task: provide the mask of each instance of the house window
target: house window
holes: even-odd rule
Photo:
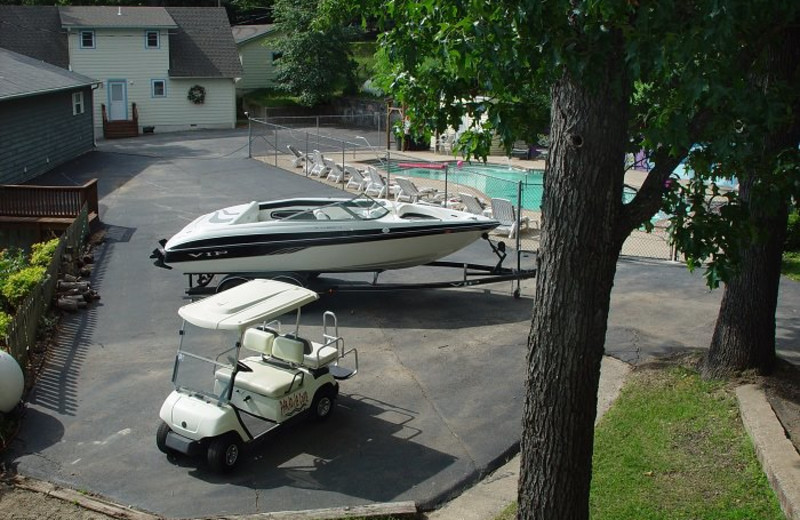
[[[80,48],[95,48],[95,35],[94,31],[80,31],[79,38],[80,36]]]
[[[151,31],[145,31],[145,43],[147,49],[156,49],[160,47],[160,35],[159,31]]]
[[[72,101],[73,115],[83,114],[85,110],[83,92],[76,92],[72,94]]]
[[[155,80],[151,80],[151,84],[152,88],[151,90],[153,98],[160,97],[166,97],[166,81],[161,79],[157,79]]]

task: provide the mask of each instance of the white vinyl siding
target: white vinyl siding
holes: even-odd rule
[[[233,79],[205,79],[199,78],[181,79],[169,78],[166,85],[167,98],[150,98],[137,102],[140,125],[147,126],[155,126],[156,132],[183,130],[198,128],[235,128],[236,119],[235,91]],[[206,91],[204,104],[195,104],[187,99],[189,89],[195,85],[202,85]]]
[[[70,59],[72,70],[101,81],[104,86],[94,94],[94,124],[98,135],[102,135],[102,122],[101,103],[108,105],[107,80],[112,79],[126,78],[127,116],[132,117],[131,103],[136,103],[139,117],[139,126],[155,126],[157,131],[180,130],[194,128],[235,128],[235,91],[232,79],[218,79],[208,80],[201,78],[177,79],[169,77],[169,37],[166,29],[160,31],[160,49],[146,49],[143,40],[146,31],[142,29],[96,29],[95,34],[96,49],[91,52],[80,52],[79,30],[69,34]],[[196,84],[206,87],[206,102],[201,105],[194,105],[187,99],[188,89]],[[153,79],[164,79],[165,97],[154,97]]]
[[[241,59],[243,70],[243,78],[236,84],[237,89],[246,90],[252,90],[269,87],[273,86],[279,69],[277,63],[273,64],[273,53],[276,50],[270,46],[270,37],[265,38],[258,38],[247,42],[239,46],[239,52]]]

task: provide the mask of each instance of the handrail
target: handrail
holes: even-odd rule
[[[0,217],[28,217],[73,218],[79,215],[84,204],[86,204],[89,215],[97,216],[99,212],[97,185],[97,179],[93,179],[81,186],[46,186],[24,185],[0,185]]]

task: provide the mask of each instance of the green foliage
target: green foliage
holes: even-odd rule
[[[275,43],[276,49],[282,53],[277,81],[283,89],[299,98],[300,103],[307,106],[313,106],[329,100],[338,90],[353,91],[355,87],[355,75],[356,63],[353,59],[350,44],[360,33],[360,29],[336,23],[330,24],[317,17],[318,0],[276,0],[274,8],[275,21],[282,36]]]
[[[26,263],[24,251],[17,249],[6,249],[4,250],[0,250],[0,283],[10,274],[22,268]]]
[[[794,210],[789,216],[787,230],[787,235],[785,245],[785,250],[789,252],[800,252],[800,212]]]
[[[1,310],[0,311],[0,339],[4,338],[8,332],[8,326],[10,325],[12,318],[10,315]]]
[[[56,251],[59,245],[60,241],[57,237],[48,241],[33,244],[31,248],[30,264],[34,266],[41,266],[45,268],[49,266]]]
[[[785,252],[782,261],[782,273],[795,281],[800,281],[800,252]]]
[[[28,266],[9,275],[5,280],[0,290],[0,294],[13,306],[18,305],[30,292],[35,286],[43,281],[46,274],[46,268],[39,266]]]

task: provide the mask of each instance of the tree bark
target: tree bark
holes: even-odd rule
[[[740,270],[725,286],[720,309],[709,351],[702,367],[703,378],[724,378],[753,368],[761,374],[769,374],[775,362],[775,317],[780,279],[782,253],[785,240],[789,203],[788,194],[772,195],[771,200],[754,192],[760,182],[770,183],[769,179],[760,179],[770,174],[780,152],[796,148],[800,139],[800,117],[794,116],[764,137],[759,147],[762,151],[757,167],[743,179],[740,185],[740,198],[749,210],[751,227],[759,231],[760,239],[743,239],[740,251]],[[754,80],[765,94],[777,85],[797,85],[800,65],[800,31],[794,23],[769,47],[766,57],[765,73]],[[800,104],[796,98],[792,107],[794,115],[800,110]]]
[[[581,85],[565,73],[552,89],[552,111],[550,160],[544,182],[543,211],[544,218],[532,323],[529,338],[528,367],[521,447],[521,467],[518,494],[518,519],[585,520],[589,518],[589,494],[599,372],[604,346],[611,292],[618,257],[625,234],[620,232],[624,170],[624,157],[629,108],[624,69],[618,55],[609,53],[605,78],[600,78],[592,85]]]

